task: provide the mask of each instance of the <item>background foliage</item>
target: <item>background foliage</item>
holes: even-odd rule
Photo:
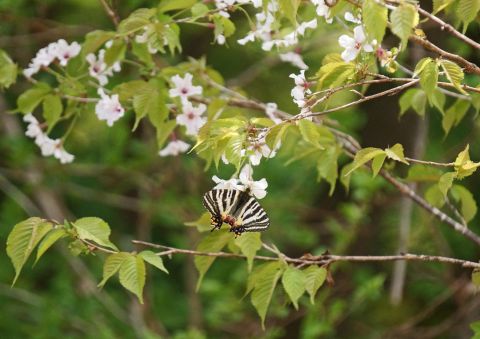
[[[87,338],[138,337],[209,338],[230,336],[278,338],[359,337],[470,337],[469,325],[479,318],[480,304],[474,293],[469,270],[435,263],[409,263],[403,298],[399,304],[393,304],[389,297],[393,263],[341,263],[333,266],[330,281],[321,288],[313,305],[306,294],[293,306],[282,288],[277,288],[266,318],[264,332],[253,306],[243,297],[248,276],[247,266],[242,260],[218,258],[205,276],[197,294],[197,274],[192,257],[177,255],[163,261],[170,275],[150,267],[142,304],[113,278],[102,290],[96,288],[102,274],[103,253],[80,257],[73,257],[66,246],[59,244],[31,269],[28,262],[13,290],[9,286],[14,272],[6,255],[0,255],[0,332],[5,339],[23,336],[45,337],[66,336]],[[204,162],[192,154],[168,158],[159,158],[154,128],[142,121],[135,132],[129,132],[136,118],[131,113],[111,128],[99,124],[94,115],[83,117],[69,139],[69,150],[76,155],[76,162],[64,167],[54,159],[40,157],[34,144],[24,136],[24,126],[18,116],[7,114],[28,84],[21,81],[0,97],[1,120],[0,153],[0,239],[4,244],[12,226],[31,215],[50,215],[62,221],[94,216],[107,220],[112,230],[111,240],[124,250],[144,250],[131,244],[133,238],[181,248],[195,248],[203,236],[195,228],[184,224],[202,216],[201,196],[212,187],[211,175],[228,178],[233,168],[224,166],[204,172]],[[268,178],[268,195],[261,203],[270,216],[272,225],[262,238],[293,258],[305,253],[320,254],[327,250],[336,254],[388,255],[397,252],[398,228],[405,204],[400,195],[380,177],[374,178],[368,171],[358,171],[352,176],[349,193],[339,184],[331,196],[328,182],[317,183],[316,162],[308,158],[288,164],[294,146],[286,143],[277,157],[264,162],[256,169],[256,176]],[[450,163],[469,143],[471,159],[480,159],[478,119],[473,109],[445,137],[446,123],[436,108],[425,105],[420,117],[398,104],[398,97],[383,97],[378,100],[334,113],[330,117],[337,120],[364,145],[384,149],[400,143],[408,156],[422,148],[420,158]],[[97,0],[4,1],[0,3],[0,45],[18,64],[25,66],[38,49],[57,39],[81,40],[88,31],[114,28]],[[249,45],[213,45],[212,30],[205,27],[182,25],[181,43],[183,51],[165,59],[165,64],[201,57],[231,85],[240,84],[247,93],[265,102],[276,102],[284,111],[298,111],[289,94],[293,83],[284,80],[296,69]],[[414,206],[409,247],[412,252],[443,255],[472,260],[479,255],[478,248]],[[310,39],[310,45],[302,54],[312,70],[319,69],[324,55],[340,51],[337,44],[338,32],[334,27],[323,26]],[[433,37],[439,46],[451,50],[462,48],[463,57],[478,63],[478,56],[445,33]],[[118,2],[119,17],[124,18],[135,9],[157,5],[157,1],[124,1]],[[413,64],[428,55],[413,47],[400,57]],[[478,199],[478,175],[469,177],[461,182]],[[247,22],[238,12],[231,16],[239,31],[247,31]],[[480,39],[478,22],[468,25],[467,34],[476,41]],[[397,173],[406,178],[407,167],[398,166]],[[469,225],[479,232],[477,215]],[[384,43],[392,45],[396,38],[388,34]],[[476,79],[466,77],[470,85],[477,86]],[[419,183],[420,192],[430,186]]]

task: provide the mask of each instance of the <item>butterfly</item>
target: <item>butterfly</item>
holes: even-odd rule
[[[234,232],[238,236],[244,232],[263,231],[269,227],[270,223],[269,219],[266,213],[255,198],[251,196],[248,192],[234,189],[212,189],[203,195],[203,206],[212,214],[211,223],[213,226],[212,230],[220,229],[224,222],[230,225],[230,232]]]

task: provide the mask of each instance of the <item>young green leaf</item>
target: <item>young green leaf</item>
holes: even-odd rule
[[[440,169],[429,166],[417,164],[412,164],[414,165],[410,166],[406,180],[413,182],[425,182],[427,181],[438,182],[440,178],[443,173]]]
[[[424,195],[427,202],[428,202],[433,206],[440,208],[445,204],[445,198],[438,185],[439,184],[435,184],[431,186],[426,190]]]
[[[150,9],[142,8],[135,11],[129,16],[125,19],[120,22],[118,26],[118,33],[125,36],[143,29],[146,25],[150,24],[150,18],[156,14],[156,9]]]
[[[232,233],[225,229],[224,229],[209,233],[206,237],[204,237],[197,247],[197,251],[204,252],[218,252],[222,250],[232,237]],[[197,284],[197,290],[198,290],[205,274],[208,270],[212,264],[216,257],[204,256],[196,256],[194,259],[194,263],[199,273],[199,278]]]
[[[338,158],[341,153],[341,149],[337,145],[331,146],[325,149],[320,151],[317,160],[318,181],[323,178],[329,183],[330,187],[329,193],[330,197],[333,194],[338,176]]]
[[[43,239],[38,246],[37,251],[37,253],[35,263],[39,262],[38,261],[41,257],[55,242],[64,237],[68,235],[64,228],[62,227],[63,228],[58,228],[50,230]]]
[[[38,106],[45,96],[51,92],[51,88],[48,84],[41,82],[37,82],[32,88],[26,91],[19,96],[17,100],[17,105],[20,112],[25,114],[32,113],[34,109]]]
[[[480,9],[480,0],[459,0],[456,8],[457,16],[463,23],[463,32],[465,33],[470,22],[474,21]]]
[[[164,122],[168,115],[168,109],[165,102],[166,95],[164,85],[158,81],[152,80],[144,87],[141,93],[137,94],[133,97],[133,106],[136,117],[133,129],[134,131],[136,129],[141,119],[147,115],[155,121],[154,125]]]
[[[355,156],[352,167],[345,175],[349,175],[354,171],[362,166],[377,156],[383,154],[385,154],[385,151],[377,148],[369,147],[368,148],[360,149]]]
[[[318,80],[317,83],[317,90],[336,87],[341,85],[345,83],[348,79],[354,75],[356,71],[355,64],[351,62],[345,62],[341,59],[338,61],[334,61],[327,63],[323,64],[317,73]]]
[[[17,77],[18,69],[17,65],[12,61],[6,52],[0,49],[0,88],[7,88],[11,86],[15,82]]]
[[[466,114],[470,106],[471,105],[469,101],[458,99],[455,103],[450,106],[445,113],[442,120],[442,126],[445,132],[445,136],[447,136],[452,127],[457,126],[462,120]]]
[[[300,0],[280,0],[280,13],[281,13],[290,21],[292,25],[296,26],[297,24],[296,16],[297,14],[298,8],[300,4]]]
[[[312,265],[304,270],[305,276],[305,288],[310,296],[310,300],[313,305],[314,303],[314,299],[317,292],[324,282],[326,278],[327,274],[327,270],[325,268]]]
[[[453,185],[451,192],[452,195],[455,200],[460,203],[461,209],[460,207],[460,212],[464,219],[468,223],[473,219],[477,212],[477,205],[472,193],[464,187],[459,185]]]
[[[456,173],[454,172],[450,172],[443,174],[440,178],[438,183],[438,187],[443,196],[445,200],[447,197],[448,192],[452,186],[453,182],[453,181],[456,177]]]
[[[161,0],[158,6],[158,10],[160,14],[161,13],[173,10],[178,10],[182,9],[191,8],[198,1],[196,0]]]
[[[259,249],[262,247],[261,237],[259,232],[253,232],[249,233],[247,232],[241,235],[235,239],[234,242],[240,249],[243,255],[247,256],[248,271],[251,271],[254,257]]]
[[[102,281],[98,284],[98,287],[103,287],[108,280],[119,271],[120,268],[123,263],[131,254],[127,252],[119,252],[112,254],[107,257],[104,263],[103,270],[103,277]]]
[[[109,238],[111,231],[109,226],[106,222],[99,218],[95,217],[86,217],[77,220],[71,223],[77,232],[79,238],[83,240],[88,240],[92,241],[101,246],[104,246],[118,251],[118,248],[114,244],[110,242]]]
[[[397,161],[401,162],[408,165],[409,164],[407,160],[405,159],[404,154],[404,150],[402,145],[397,143],[393,147],[385,149],[385,153],[388,158]]]
[[[115,32],[99,30],[97,30],[87,33],[84,43],[82,44],[82,48],[81,52],[83,56],[96,52],[102,45],[115,36]]]
[[[419,16],[416,8],[414,5],[404,2],[403,2],[398,6],[391,12],[390,19],[392,24],[391,27],[392,32],[400,38],[402,43],[402,49],[405,49],[409,37],[412,32],[413,28],[417,27],[419,20]]]
[[[168,274],[168,270],[164,266],[162,258],[157,255],[154,252],[147,250],[139,253],[138,255],[142,257],[145,261],[152,265]]]
[[[423,68],[419,73],[420,77],[420,84],[422,88],[425,92],[430,103],[432,103],[434,99],[433,98],[437,86],[439,71],[437,62],[430,58],[426,58],[430,60],[429,62],[426,62]]]
[[[287,294],[294,305],[295,309],[299,310],[298,309],[298,299],[304,294],[305,290],[306,276],[304,272],[299,269],[292,266],[288,266],[284,272],[282,278],[282,284]]]
[[[380,154],[376,156],[375,156],[372,161],[372,176],[375,177],[377,176],[382,167],[385,160],[387,156],[387,154]]]
[[[266,142],[267,146],[271,149],[275,149],[275,148],[279,142],[281,142],[283,136],[286,132],[288,128],[292,126],[290,123],[286,122],[285,123],[281,123],[276,125],[270,129],[266,137]]]
[[[467,145],[463,151],[459,153],[455,161],[454,166],[456,173],[458,179],[462,179],[473,174],[477,169],[480,165],[480,161],[479,163],[474,163],[474,162],[470,160],[469,150],[469,146],[467,143]]]
[[[464,74],[462,69],[457,64],[453,62],[448,60],[442,59],[441,61],[440,59],[440,64],[445,75],[449,81],[449,82],[453,84],[456,89],[460,92],[464,94],[469,94],[463,90],[462,86],[462,82],[464,78]]]
[[[60,118],[63,110],[63,106],[60,97],[57,95],[47,95],[43,100],[43,105],[42,103],[43,111],[43,116],[48,125],[49,132],[53,128]]]
[[[385,34],[386,26],[387,28],[388,11],[386,7],[380,4],[374,0],[364,0],[362,8],[363,18],[363,22],[365,26],[367,34],[372,38],[377,40],[378,43],[381,43]]]
[[[196,227],[199,232],[203,232],[212,230],[211,220],[211,216],[209,212],[206,212],[202,214],[200,218],[194,221],[183,223],[187,226],[191,226]]]
[[[456,0],[433,0],[433,13],[431,14],[435,14],[441,11],[446,8],[454,2]]]
[[[121,39],[115,39],[110,47],[106,49],[104,59],[105,63],[109,66],[113,65],[116,62],[121,61],[124,59],[127,47],[126,43],[125,43],[124,39],[120,38]]]
[[[37,245],[42,239],[53,227],[51,223],[43,219],[36,217],[32,217],[19,223],[14,226],[7,239],[7,246],[6,251],[14,267],[16,273],[12,285],[14,285],[25,263],[32,252]]]
[[[302,119],[297,122],[301,134],[304,140],[317,147],[321,149],[325,148],[319,144],[320,135],[316,124],[306,119]]]
[[[282,274],[284,269],[284,264],[278,261],[276,262],[272,262],[267,264],[262,271],[262,275],[257,277],[255,281],[253,286],[253,290],[251,294],[251,301],[256,310],[260,317],[262,322],[262,328],[265,328],[265,319],[268,307],[270,303],[273,293],[278,281]]]
[[[138,255],[129,254],[122,263],[120,267],[119,274],[119,280],[123,287],[135,294],[138,298],[141,304],[143,304],[143,289],[145,284],[146,276],[146,270],[144,261],[142,257]]]

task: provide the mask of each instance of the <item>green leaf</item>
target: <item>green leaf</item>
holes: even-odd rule
[[[438,90],[435,90],[432,97],[431,96],[430,104],[437,108],[443,115],[444,113],[444,108],[446,100],[445,95],[446,94],[444,94]]]
[[[64,228],[62,227],[63,228],[58,228],[50,230],[39,244],[38,248],[37,249],[37,253],[35,263],[39,260],[44,253],[57,241],[62,238],[68,235]]]
[[[162,258],[154,253],[154,252],[147,250],[139,253],[138,255],[142,257],[145,261],[168,274],[168,270],[164,266]]]
[[[103,277],[102,281],[98,284],[98,287],[103,287],[108,280],[119,271],[120,268],[123,263],[131,254],[127,252],[120,252],[109,255],[106,259],[103,266]]]
[[[123,82],[112,89],[113,94],[119,94],[119,101],[126,102],[134,96],[142,93],[149,89],[149,85],[146,81],[140,80],[132,80],[134,81]]]
[[[265,319],[268,307],[270,303],[275,288],[277,283],[283,272],[284,264],[280,262],[272,262],[266,264],[262,269],[262,275],[256,275],[253,284],[253,290],[251,294],[251,301],[256,310],[260,317],[262,322],[262,328],[264,328]]]
[[[196,4],[197,0],[161,0],[158,6],[158,13],[162,13],[173,10],[177,10],[189,8]]]
[[[381,43],[385,34],[386,26],[387,28],[388,11],[386,7],[378,3],[374,0],[365,0],[362,7],[363,23],[365,26],[367,34],[372,38],[377,40],[379,44]]]
[[[99,218],[95,217],[86,217],[77,220],[71,223],[77,232],[79,238],[83,240],[88,240],[92,241],[101,246],[104,246],[118,251],[118,248],[114,244],[110,242],[109,238],[111,231],[109,226],[106,222]]]
[[[387,156],[386,154],[380,154],[376,156],[375,156],[372,161],[372,176],[375,177],[377,176],[382,167],[385,160]]]
[[[435,14],[439,12],[447,7],[452,4],[454,0],[433,0],[433,13],[431,14]]]
[[[345,62],[342,60],[340,61],[333,61],[322,65],[316,75],[318,77],[317,86],[317,90],[336,87],[343,84],[350,78],[354,75],[356,71],[354,63],[350,62]]]
[[[19,111],[25,114],[32,113],[34,109],[38,106],[45,96],[51,92],[51,88],[48,84],[41,82],[37,82],[32,88],[26,91],[19,96],[17,100],[17,105]]]
[[[466,114],[470,106],[470,102],[465,100],[458,99],[448,108],[443,117],[442,122],[442,126],[445,132],[445,136],[447,136],[452,127],[457,126],[462,120]]]
[[[462,179],[473,174],[480,165],[480,161],[479,163],[474,163],[474,162],[470,160],[469,150],[469,146],[467,143],[467,145],[463,151],[459,153],[455,161],[454,166],[456,173],[458,179]]]
[[[393,147],[385,149],[385,153],[388,158],[397,161],[401,162],[408,165],[409,164],[407,160],[405,159],[403,146],[398,143],[393,146]]]
[[[377,156],[383,154],[385,154],[385,151],[377,148],[369,147],[368,148],[360,149],[355,156],[352,167],[345,175],[350,175],[351,173],[359,168]]]
[[[175,128],[176,126],[176,120],[171,120],[161,123],[156,123],[155,126],[156,130],[157,148],[162,149],[167,139],[171,134]]]
[[[451,61],[443,59],[439,60],[443,71],[449,82],[453,84],[456,89],[460,92],[467,95],[468,93],[463,90],[462,86],[462,82],[464,78],[464,74],[463,71],[460,66],[459,66],[455,63]]]
[[[199,232],[203,232],[212,230],[211,219],[211,214],[208,212],[202,214],[202,216],[198,219],[194,221],[183,223],[187,226],[191,226],[196,227]]]
[[[280,0],[280,13],[281,13],[290,21],[292,25],[296,26],[297,23],[296,18],[297,13],[300,2],[300,0]]]
[[[232,237],[232,233],[225,229],[212,232],[202,239],[202,240],[197,247],[197,251],[204,252],[218,252],[222,250]],[[195,256],[194,261],[195,266],[199,273],[199,278],[197,284],[197,290],[198,290],[205,274],[208,270],[214,261],[216,257],[202,256]]]
[[[209,9],[205,4],[201,3],[196,3],[196,4],[192,6],[191,10],[192,16],[193,18],[202,17],[209,12]]]
[[[451,187],[456,176],[456,172],[449,172],[442,175],[439,180],[438,185],[440,192],[443,194],[444,200],[447,196],[447,194]]]
[[[425,115],[425,111],[426,103],[427,98],[424,91],[420,90],[418,90],[414,95],[412,98],[412,107],[415,112],[420,116],[422,117]]]
[[[405,92],[400,98],[399,102],[400,108],[400,114],[399,112],[400,117],[411,107],[419,115],[423,117],[425,113],[426,97],[425,92],[419,89],[410,89]]]
[[[459,0],[456,8],[457,16],[463,23],[463,32],[465,33],[468,26],[470,22],[474,21],[480,9],[480,0]]]
[[[135,41],[131,41],[132,51],[133,54],[142,62],[146,64],[146,66],[151,68],[154,64],[153,58],[151,53],[149,52],[148,47],[148,43],[139,43]]]
[[[133,98],[133,105],[136,117],[133,130],[137,129],[139,123],[142,118],[148,115],[151,121],[155,120],[154,126],[155,124],[164,122],[168,115],[168,109],[165,102],[166,97],[164,85],[157,81],[153,80],[143,87],[142,93],[136,94]]]
[[[125,56],[127,45],[126,47],[126,43],[123,38],[119,38],[121,39],[115,39],[112,44],[107,50],[106,48],[104,59],[105,63],[109,66],[113,65],[115,62],[123,60]]]
[[[437,62],[430,58],[425,58],[431,60],[428,62],[426,62],[423,68],[419,73],[420,77],[420,84],[422,88],[425,92],[430,103],[432,103],[434,94],[437,87],[438,77],[439,73],[438,66]]]
[[[331,146],[324,150],[320,151],[318,156],[317,161],[318,181],[322,178],[326,180],[329,183],[330,187],[329,195],[331,196],[333,194],[338,176],[338,158],[341,153],[340,147],[336,146]]]
[[[461,205],[460,212],[464,219],[468,223],[473,219],[477,212],[477,205],[472,193],[464,187],[459,185],[453,185],[452,190],[451,188],[451,193],[454,199]]]
[[[12,283],[12,287],[14,285],[25,263],[32,252],[37,245],[42,239],[52,228],[52,223],[46,221],[46,220],[36,217],[32,217],[15,225],[7,238],[7,246],[6,251],[15,269],[16,274]]]
[[[47,95],[43,100],[43,105],[42,103],[43,111],[43,116],[48,125],[48,131],[51,131],[60,118],[63,111],[63,106],[60,97],[56,95]]]
[[[413,182],[425,182],[429,181],[438,182],[440,178],[443,173],[440,169],[429,166],[417,164],[412,164],[414,165],[410,166],[406,180]]]
[[[425,199],[432,205],[438,208],[441,208],[445,203],[445,199],[443,194],[440,190],[438,184],[434,184],[427,189],[425,193]]]
[[[304,140],[321,149],[325,149],[319,143],[320,135],[316,124],[306,119],[302,119],[297,122],[301,134]]]
[[[409,37],[412,32],[413,28],[417,27],[419,20],[419,16],[415,6],[408,3],[403,2],[393,10],[390,15],[391,25],[391,31],[401,39],[402,45],[402,49],[405,49]]]
[[[480,270],[478,269],[474,269],[472,272],[471,278],[472,282],[476,287],[480,287]]]
[[[327,275],[327,271],[325,268],[316,266],[311,264],[308,268],[304,270],[305,276],[305,288],[310,296],[310,300],[313,305],[314,303],[314,299],[316,294],[318,290],[323,284],[325,280]]]
[[[115,32],[99,30],[94,31],[90,32],[86,35],[85,40],[82,46],[82,54],[85,56],[96,51],[106,42],[111,39],[115,37]]]
[[[5,51],[0,49],[0,88],[7,88],[11,86],[15,82],[17,77],[18,69],[17,65],[13,62]]]
[[[267,146],[271,149],[275,149],[279,142],[281,142],[283,136],[287,130],[291,125],[290,123],[286,122],[285,123],[281,123],[274,126],[270,129],[266,137],[266,142]]]
[[[287,294],[294,305],[295,309],[299,310],[298,309],[298,299],[304,294],[306,287],[305,288],[306,278],[306,274],[299,269],[292,266],[288,266],[284,272],[282,278],[282,284]]]
[[[241,253],[247,257],[248,271],[251,271],[253,264],[254,257],[259,249],[261,249],[262,245],[261,236],[259,232],[246,232],[241,235],[234,240],[234,242],[240,249]]]
[[[121,21],[118,27],[118,33],[122,35],[128,35],[138,31],[146,26],[151,23],[150,18],[154,16],[156,12],[156,9],[141,8],[133,12],[130,16],[125,19]]]
[[[129,254],[122,263],[120,267],[119,274],[119,280],[123,287],[135,294],[138,298],[141,304],[143,304],[143,289],[145,284],[146,276],[146,270],[144,261],[142,257],[138,255]]]

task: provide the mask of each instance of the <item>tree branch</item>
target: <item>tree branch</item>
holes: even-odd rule
[[[406,253],[404,254],[380,256],[347,256],[326,254],[318,256],[305,255],[299,258],[292,258],[285,255],[283,258],[266,256],[254,256],[254,259],[265,261],[277,261],[282,259],[288,263],[307,265],[329,265],[338,262],[385,262],[401,260],[413,261],[438,262],[459,265],[468,268],[480,268],[480,263],[440,256],[423,255]],[[244,259],[248,258],[244,255],[226,252],[204,252],[170,247],[153,243],[137,240],[132,240],[133,243],[155,248],[169,249],[156,254],[159,256],[165,256],[175,254],[184,254],[198,256],[218,257],[229,258],[239,258]]]
[[[111,19],[115,26],[116,28],[118,25],[120,20],[118,15],[114,10],[107,2],[107,0],[99,0],[101,3],[104,9],[107,14]]]

